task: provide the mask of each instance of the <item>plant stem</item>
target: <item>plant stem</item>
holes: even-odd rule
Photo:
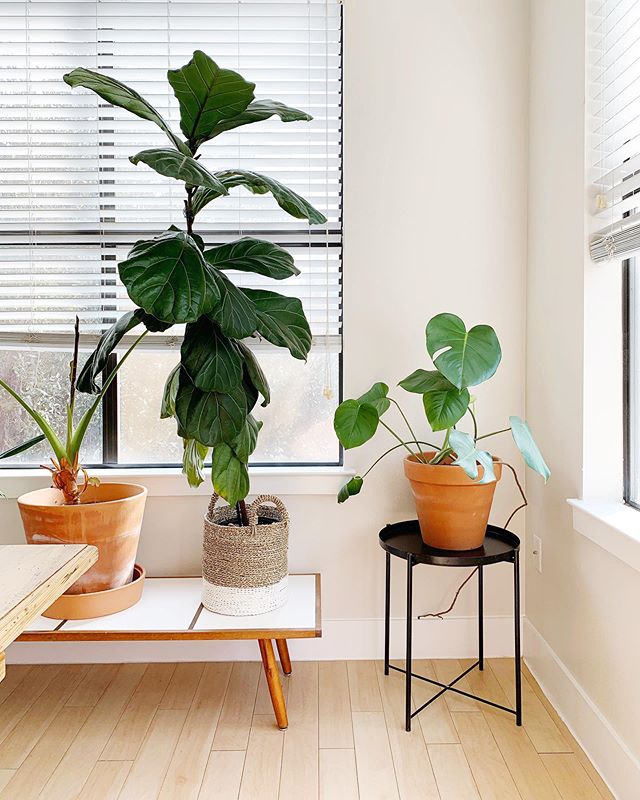
[[[479,441],[483,439],[488,438],[495,435],[507,432],[511,430],[511,427],[491,432],[477,437],[475,441]]]
[[[187,199],[185,201],[185,214],[187,229],[187,233],[190,234],[193,232],[193,223],[195,216],[193,212],[193,206],[192,201],[194,189],[189,187],[185,187],[187,195]]]
[[[394,451],[404,446],[404,444],[397,444],[390,448],[377,458],[364,473],[361,477],[364,479],[381,460],[389,454]],[[422,445],[427,445],[428,447],[435,448],[436,446],[430,443],[418,440],[415,444]]]
[[[404,446],[411,455],[416,455],[405,441],[394,431],[380,418],[380,424],[385,428],[399,441],[401,446]]]
[[[474,431],[474,436],[473,434],[474,441],[477,441],[478,437],[478,428],[476,416],[470,406],[469,405],[468,410],[470,415],[471,415],[473,423]]]
[[[392,398],[387,398],[393,403],[394,403],[402,417],[418,449],[417,457],[422,463],[426,463],[425,462],[421,455],[420,450],[420,445],[418,441],[417,437],[412,428],[407,418],[401,408],[398,402]]]
[[[246,504],[244,500],[241,500],[236,503],[236,512],[238,517],[238,521],[240,526],[249,526],[249,521],[248,516],[246,508]]]
[[[73,416],[76,388],[76,382],[78,362],[80,333],[79,328],[79,318],[77,314],[75,318],[74,335],[74,339],[73,358],[71,363],[70,380],[70,397],[69,404],[71,411],[71,416]]]
[[[444,440],[440,449],[429,462],[429,464],[436,465],[441,463],[452,451],[449,447],[449,440],[451,432],[453,429],[452,427],[447,429]]]
[[[508,518],[503,527],[507,528],[512,519],[518,511],[524,508],[528,505],[528,501],[515,469],[513,466],[503,461],[499,461],[502,465],[508,467],[512,473],[514,479],[523,501],[521,505],[517,506]]]

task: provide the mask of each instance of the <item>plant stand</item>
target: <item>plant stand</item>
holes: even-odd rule
[[[384,671],[387,676],[391,669],[405,674],[405,731],[411,731],[411,720],[444,693],[450,691],[514,714],[518,726],[522,725],[519,558],[520,539],[505,529],[489,524],[482,547],[473,550],[461,551],[443,550],[430,547],[423,543],[417,519],[385,526],[379,535],[380,546],[386,551],[385,623]],[[412,672],[412,631],[413,569],[416,564],[424,564],[449,567],[478,567],[478,660],[448,684],[442,683]],[[469,693],[454,686],[475,668],[484,669],[483,566],[508,561],[513,564],[514,594],[514,656],[516,709],[509,708]],[[391,555],[407,560],[406,637],[406,656],[405,669],[389,664],[391,561]],[[411,678],[415,678],[440,687],[440,691],[415,711],[411,712]]]

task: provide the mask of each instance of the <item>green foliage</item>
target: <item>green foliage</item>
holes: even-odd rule
[[[0,453],[0,460],[13,457],[27,450],[43,441],[46,438],[44,434],[40,434],[22,443]]]
[[[334,416],[334,428],[340,442],[347,449],[357,447],[372,439],[381,424],[398,443],[384,452],[361,477],[357,476],[340,489],[337,501],[341,503],[361,491],[365,476],[385,456],[401,448],[422,462],[446,467],[450,464],[462,467],[468,476],[480,483],[496,481],[493,458],[489,452],[478,448],[479,438],[485,438],[511,430],[515,441],[529,467],[548,479],[550,472],[534,440],[528,425],[517,417],[510,417],[510,428],[479,436],[475,413],[468,387],[475,386],[487,380],[495,374],[501,359],[501,348],[494,329],[487,325],[478,325],[468,330],[462,320],[454,314],[445,313],[433,317],[426,326],[426,347],[436,369],[417,369],[400,382],[399,386],[409,393],[422,395],[424,413],[432,432],[445,431],[444,439],[439,446],[418,439],[409,421],[396,402],[388,397],[388,385],[379,382],[358,398],[346,400],[339,405]],[[395,431],[387,421],[381,422],[380,418],[394,402],[406,428],[404,435]],[[470,415],[473,428],[473,435],[456,427],[466,414]],[[432,453],[423,453],[423,444],[427,447]]]
[[[176,324],[186,324],[179,363],[167,378],[161,402],[161,418],[175,417],[179,434],[184,440],[184,470],[191,485],[201,483],[206,456],[213,447],[212,479],[217,492],[231,503],[243,499],[249,491],[247,461],[255,448],[261,424],[250,415],[261,394],[263,407],[271,401],[268,382],[254,354],[241,339],[259,336],[277,346],[287,348],[295,358],[306,360],[313,339],[300,300],[266,290],[239,289],[227,271],[246,271],[281,280],[300,274],[290,254],[272,242],[247,237],[210,248],[193,229],[196,216],[208,205],[240,185],[256,195],[270,193],[285,213],[313,224],[325,224],[326,218],[297,193],[268,176],[241,170],[210,171],[201,158],[200,146],[225,132],[275,116],[285,123],[311,120],[309,114],[273,100],[254,100],[255,85],[234,71],[220,67],[206,54],[196,49],[190,62],[166,75],[180,107],[180,126],[186,142],[173,133],[157,111],[136,91],[109,76],[81,68],[64,76],[68,85],[89,89],[111,103],[161,127],[173,147],[145,149],[130,158],[133,164],[143,163],[161,175],[184,183],[186,231],[171,226],[158,237],[137,242],[119,267],[120,278],[137,309],[126,315],[104,334],[79,378],[78,389],[93,393],[101,392],[98,381],[108,359],[125,334],[141,323],[150,331],[164,330]]]

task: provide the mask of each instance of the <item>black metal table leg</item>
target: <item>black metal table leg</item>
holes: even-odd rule
[[[391,568],[391,557],[389,553],[386,553],[386,565],[385,602],[385,625],[384,629],[385,633],[384,654],[384,674],[389,675],[390,618],[390,590]]]
[[[412,582],[413,558],[412,554],[407,554],[407,590],[406,613],[406,654],[405,667],[406,671],[405,696],[405,717],[406,721],[405,728],[407,732],[411,731],[411,684],[412,662]]]
[[[483,602],[483,566],[481,565],[477,567],[478,573],[478,643],[478,662],[480,671],[484,670],[484,635]]]
[[[519,561],[519,552],[516,550],[514,554],[514,613],[515,635],[515,648],[514,652],[515,666],[516,716],[516,725],[522,726],[522,709],[521,686],[521,651],[520,630],[521,626],[520,615],[520,584]]]

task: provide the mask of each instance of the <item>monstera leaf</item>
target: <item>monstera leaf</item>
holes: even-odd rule
[[[247,464],[239,458],[230,445],[223,443],[213,448],[212,479],[215,491],[231,505],[234,505],[248,495],[250,486]]]
[[[501,348],[494,329],[486,325],[478,325],[467,331],[463,321],[458,316],[446,313],[438,315],[431,319],[426,328],[426,341],[429,354],[438,370],[453,384],[460,390],[483,382],[494,374],[501,360]]]
[[[266,407],[270,401],[270,388],[266,377],[257,359],[251,350],[241,341],[235,342],[244,358],[247,374],[249,379],[255,388],[263,397],[262,407]]]
[[[227,195],[229,190],[218,179],[196,160],[190,156],[179,153],[169,148],[155,148],[142,151],[128,159],[135,165],[141,162],[152,168],[161,175],[183,181],[189,186],[205,187]]]
[[[260,101],[251,102],[244,111],[232,118],[217,124],[208,138],[211,139],[226,131],[249,124],[265,120],[275,115],[279,116],[282,122],[305,121],[310,121],[314,118],[305,112],[287,106],[277,101],[268,99]]]
[[[456,424],[466,413],[470,400],[470,396],[467,389],[460,390],[455,386],[437,370],[430,370],[418,369],[398,384],[407,391],[423,394],[423,405],[430,425],[433,431],[444,430]]]
[[[181,349],[181,363],[196,387],[207,392],[227,392],[240,385],[243,375],[243,360],[234,342],[224,335],[217,324],[204,315],[197,322],[187,325]]]
[[[187,439],[192,438],[212,448],[223,442],[233,441],[240,433],[249,409],[246,392],[242,384],[225,393],[205,392],[195,386],[184,370],[181,369],[175,403],[175,410],[178,423],[178,434]]]
[[[208,275],[215,283],[221,296],[219,302],[208,314],[216,321],[225,335],[235,339],[240,339],[252,335],[257,328],[258,320],[255,307],[244,291],[240,289],[221,272],[209,266]]]
[[[195,241],[184,231],[168,231],[154,239],[137,242],[129,253],[128,258],[119,264],[119,274],[131,299],[148,313],[168,324],[194,322],[201,314],[206,293],[205,278],[205,264],[202,254]]]
[[[264,194],[271,193],[278,204],[289,215],[299,219],[307,219],[310,224],[324,224],[328,219],[302,197],[276,180],[262,174],[243,170],[228,170],[215,173],[216,177],[222,182],[227,189],[242,186],[255,194]],[[194,195],[193,202],[194,213],[198,213],[211,201],[221,196],[222,193],[209,189],[198,189]]]
[[[363,403],[358,400],[353,399],[345,401],[338,406],[334,415],[334,429],[339,440],[345,449],[350,449],[360,446],[372,438],[377,430],[379,422],[379,415],[375,407],[369,403]]]
[[[472,435],[454,429],[449,436],[449,443],[457,456],[453,464],[461,466],[469,477],[481,484],[496,482],[492,457],[488,452],[478,450]],[[478,481],[478,463],[483,467],[483,476]]]
[[[338,503],[342,503],[351,497],[359,494],[363,485],[363,478],[359,476],[354,476],[343,486],[342,486],[337,495]]]
[[[380,382],[374,384],[371,388],[357,399],[358,402],[371,404],[376,410],[380,417],[387,411],[390,406],[391,402],[387,397],[389,389],[388,385]]]
[[[221,270],[235,270],[256,273],[278,280],[284,279],[300,274],[294,263],[293,257],[281,247],[271,242],[247,237],[204,251],[204,256],[209,264]]]
[[[64,81],[73,88],[80,86],[91,90],[112,105],[120,107],[134,114],[139,117],[153,122],[162,129],[176,148],[185,155],[192,155],[189,147],[172,132],[165,121],[149,102],[131,88],[111,77],[83,68],[78,68],[63,76]]]
[[[297,298],[289,297],[265,290],[241,289],[254,306],[257,316],[257,324],[255,330],[268,341],[277,346],[286,347],[295,358],[305,360],[310,350],[312,342],[312,336],[309,324],[304,313],[301,301]]]
[[[511,416],[509,419],[514,440],[529,467],[541,475],[546,483],[550,477],[551,473],[537,445],[534,440],[532,433],[527,423],[523,420],[516,416]]]
[[[210,137],[219,123],[234,117],[243,112],[254,98],[255,84],[248,82],[241,76],[232,70],[220,68],[210,57],[200,50],[196,50],[191,60],[182,68],[167,71],[168,80],[180,105],[181,119],[181,129],[193,149]]]

